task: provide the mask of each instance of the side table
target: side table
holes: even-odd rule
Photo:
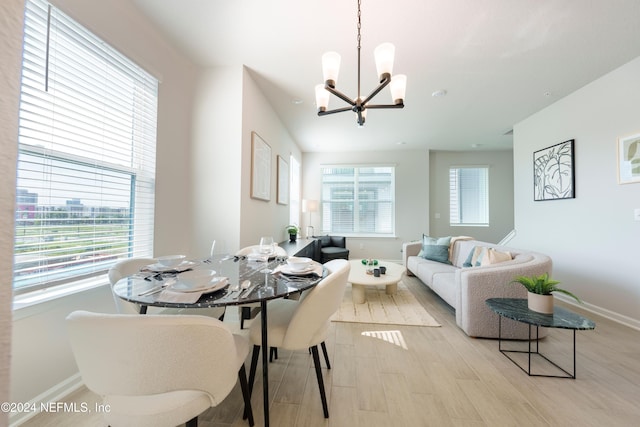
[[[499,315],[499,351],[530,376],[535,376],[576,379],[576,330],[595,330],[595,322],[569,310],[556,306],[553,314],[545,314],[529,310],[526,299],[502,298],[492,298],[485,301],[490,309]],[[539,349],[538,331],[540,327],[568,329],[573,330],[573,372],[571,373],[561,367],[541,353]],[[502,317],[512,319],[529,325],[528,351],[508,350],[503,350],[501,335]],[[539,356],[566,374],[567,375],[553,375],[533,374],[531,370],[531,354]],[[527,370],[510,356],[509,353],[528,353],[528,365]],[[532,337],[532,325],[536,328],[535,338]],[[532,350],[532,339],[536,339],[535,350]]]

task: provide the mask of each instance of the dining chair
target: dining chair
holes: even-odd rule
[[[318,350],[318,345],[325,342],[330,322],[330,317],[338,310],[343,299],[350,268],[349,261],[342,259],[328,261],[324,266],[328,269],[329,274],[314,287],[305,293],[304,297],[299,300],[281,299],[267,301],[267,342],[269,347],[290,350],[310,349],[312,354],[325,418],[329,417],[328,409]],[[261,322],[256,321],[249,327],[249,336],[253,349],[249,380],[249,389],[252,390],[261,344]],[[325,357],[328,363],[326,347],[322,346]]]
[[[66,318],[71,347],[83,381],[89,390],[103,396],[103,402],[110,410],[103,413],[106,423],[111,426],[176,426],[186,422],[186,427],[196,427],[198,415],[209,408],[218,405],[232,392],[238,378],[249,424],[253,426],[253,417],[244,362],[249,352],[249,345],[246,338],[233,334],[223,322],[204,316],[105,314],[82,311],[74,311]]]
[[[244,330],[244,324],[245,320],[252,319],[259,311],[260,303],[251,303],[249,304],[239,305],[238,310],[240,321],[240,328]],[[242,248],[235,253],[235,256],[246,256],[252,253],[258,252],[260,245],[253,245]],[[288,255],[285,249],[275,244],[275,255],[279,257],[285,257]]]
[[[116,295],[113,291],[113,286],[122,278],[137,273],[142,268],[148,265],[156,263],[156,260],[152,258],[129,258],[118,262],[111,267],[108,272],[108,279],[110,283],[117,312],[121,314],[136,314],[140,312],[139,305],[124,300]],[[155,314],[192,314],[208,316],[222,320],[224,319],[225,307],[212,307],[192,309],[178,308],[166,308],[148,307],[148,313]]]

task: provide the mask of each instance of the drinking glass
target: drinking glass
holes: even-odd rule
[[[272,270],[268,268],[269,256],[273,254],[274,250],[274,242],[273,237],[265,236],[260,238],[259,251],[263,259],[262,260],[265,264],[261,272],[266,274],[272,272]]]

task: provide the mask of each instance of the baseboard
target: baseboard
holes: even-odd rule
[[[40,413],[41,405],[45,406],[51,402],[56,402],[61,401],[69,395],[79,389],[83,384],[80,374],[76,372],[76,374],[47,390],[28,402],[28,407],[35,409],[32,411],[27,411],[12,413],[9,418],[9,427],[15,427],[21,425],[31,418]]]
[[[584,302],[583,304],[579,304],[574,300],[566,296],[554,294],[556,298],[557,298],[563,302],[575,307],[580,308],[613,321],[637,330],[640,330],[640,320],[634,319],[592,304]]]

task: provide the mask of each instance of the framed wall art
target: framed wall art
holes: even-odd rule
[[[640,133],[634,135],[623,137],[618,139],[617,152],[618,183],[621,184],[640,182]]]
[[[284,158],[278,155],[277,158],[277,195],[276,199],[278,204],[287,205],[289,200],[289,169],[288,162],[284,160]]]
[[[533,157],[534,183],[534,201],[540,201],[566,199],[575,198],[574,157],[574,140],[569,140],[534,152]]]
[[[256,132],[252,132],[251,161],[251,197],[257,199],[266,201],[270,200],[271,157],[271,148]]]

